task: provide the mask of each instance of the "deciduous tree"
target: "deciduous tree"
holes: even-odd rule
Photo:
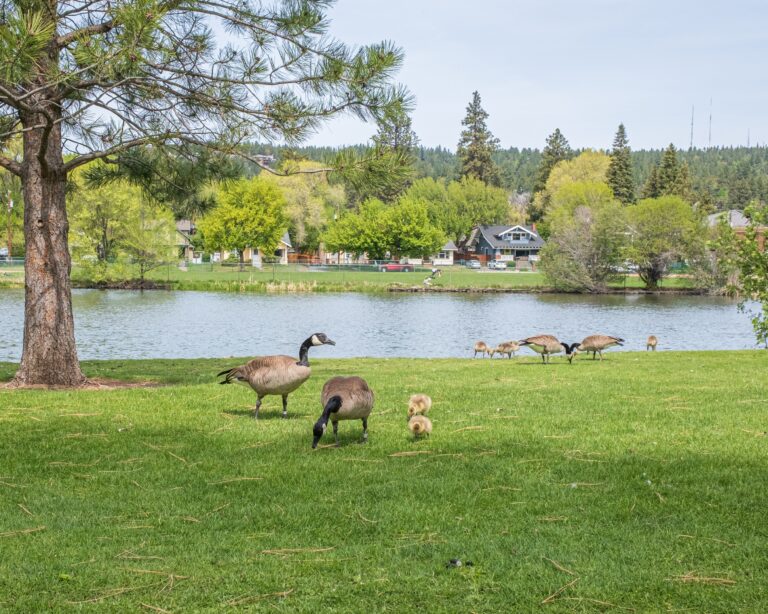
[[[738,251],[737,262],[740,272],[740,281],[743,299],[740,303],[739,308],[750,316],[757,341],[768,349],[768,249],[766,249],[766,234],[768,234],[768,208],[754,204],[746,209],[750,222],[746,230],[744,240],[738,242]]]
[[[244,250],[249,247],[259,249],[268,254],[273,253],[280,239],[287,227],[288,220],[284,213],[285,201],[281,191],[275,184],[259,177],[247,180],[243,179],[223,187],[219,197],[219,204],[198,222],[208,250],[238,250],[241,269],[244,263]]]
[[[637,265],[639,275],[648,288],[656,288],[669,271],[669,266],[699,252],[703,246],[705,236],[702,221],[690,205],[677,196],[664,196],[654,199],[644,199],[627,209],[630,244],[627,251],[627,257]]]
[[[554,287],[569,290],[594,292],[604,290],[610,280],[616,277],[623,257],[623,251],[626,241],[626,223],[623,207],[614,197],[611,189],[607,184],[600,182],[581,181],[562,185],[552,198],[553,208],[547,215],[547,223],[550,229],[550,236],[541,254],[541,268],[547,278]]]

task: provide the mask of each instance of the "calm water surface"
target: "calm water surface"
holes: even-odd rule
[[[312,350],[315,357],[468,357],[476,339],[492,344],[548,332],[569,343],[598,332],[625,337],[625,350],[644,350],[647,336],[654,333],[660,339],[659,350],[747,349],[756,347],[748,316],[739,313],[733,300],[709,297],[629,296],[406,294],[377,295],[353,294],[246,295],[203,292],[121,291],[74,290],[73,295],[79,356],[84,359],[245,356],[272,353],[296,354],[301,341],[314,332],[325,332],[338,344]],[[23,332],[23,290],[0,290],[0,361],[19,361]]]

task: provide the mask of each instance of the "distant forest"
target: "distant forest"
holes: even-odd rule
[[[679,150],[677,154],[680,162],[687,163],[696,199],[715,209],[742,208],[754,200],[768,203],[768,146],[754,147],[716,147],[705,149]],[[513,193],[531,192],[541,157],[541,150],[510,148],[498,150],[493,157],[500,170],[503,187]],[[454,153],[442,147],[418,147],[415,151],[415,178],[430,177],[435,178],[456,179],[458,175],[458,160]],[[636,188],[636,194],[640,195],[651,168],[661,159],[663,149],[632,151],[632,158]],[[338,152],[339,148],[306,146],[291,149],[292,155],[321,162],[329,160]],[[254,144],[251,149],[252,153],[272,154],[279,160],[288,150],[284,148]],[[369,148],[362,144],[351,148],[362,154]],[[573,155],[578,155],[581,151],[575,150]]]

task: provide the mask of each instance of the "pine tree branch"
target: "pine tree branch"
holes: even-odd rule
[[[105,22],[84,27],[73,31],[61,36],[57,37],[55,41],[57,48],[61,49],[82,37],[93,35],[106,33],[112,30],[117,24],[111,19]]]
[[[21,177],[21,164],[11,159],[4,156],[0,156],[0,166],[15,175]]]

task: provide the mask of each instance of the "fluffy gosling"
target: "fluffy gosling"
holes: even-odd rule
[[[411,396],[409,400],[408,409],[408,417],[409,419],[415,415],[427,414],[430,409],[432,404],[431,398],[425,394],[419,393]]]
[[[419,438],[430,435],[432,431],[432,423],[430,419],[422,415],[415,415],[408,421],[408,428],[414,436],[414,438]]]

